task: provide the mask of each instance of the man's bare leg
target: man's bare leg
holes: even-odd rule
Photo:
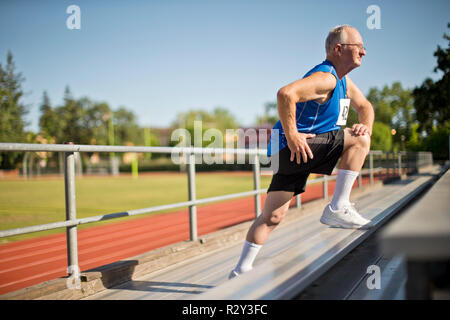
[[[344,131],[344,146],[343,151],[339,165],[338,169],[350,170],[359,172],[364,164],[365,159],[368,154],[370,150],[370,137],[368,134],[357,136],[353,134],[351,129],[347,128]]]
[[[338,168],[338,175],[336,181],[336,188],[330,205],[333,210],[340,210],[345,206],[350,204],[350,194],[354,183],[364,163],[366,157],[370,149],[370,138],[368,134],[364,135],[356,135],[348,128],[344,130],[344,148]]]
[[[254,221],[247,234],[246,241],[260,245],[264,244],[270,233],[282,220],[289,207],[289,204],[293,196],[293,192],[279,191],[273,191],[268,193],[262,214]],[[364,163],[366,157],[370,149],[370,136],[367,134],[358,136],[354,135],[351,129],[347,128],[344,131],[344,147],[338,169],[351,171],[359,173]]]
[[[289,204],[293,196],[294,192],[278,191],[273,191],[268,193],[263,210],[262,214],[254,221],[247,234],[246,241],[239,261],[236,267],[230,274],[230,278],[247,271],[251,270],[253,262],[259,250],[274,229],[283,219],[289,207]],[[355,136],[350,129],[344,129],[344,147],[339,166],[339,170],[335,193],[332,199],[345,199],[344,204],[348,200],[352,186],[364,163],[366,157],[370,149],[370,138],[367,134],[363,136]]]
[[[366,227],[370,225],[370,221],[360,216],[350,202],[350,196],[353,185],[360,172],[366,157],[370,150],[370,137],[368,134],[362,135],[356,135],[348,128],[344,130],[344,148],[338,168],[335,191],[330,204],[326,206],[320,221],[325,224],[350,228],[359,227]],[[352,214],[348,215],[349,209]]]
[[[294,193],[285,191],[272,191],[268,193],[264,206],[262,214],[255,219],[247,234],[246,240],[253,243],[261,245],[264,244],[272,230],[282,221],[288,209]]]
[[[230,278],[245,272],[251,270],[254,261],[260,249],[276,226],[282,221],[289,207],[290,202],[293,196],[294,192],[278,191],[272,191],[268,193],[264,206],[262,214],[256,218],[249,230],[242,251],[239,262],[230,274]]]

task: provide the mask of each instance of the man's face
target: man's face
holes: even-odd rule
[[[340,44],[340,59],[343,64],[349,68],[353,69],[360,66],[362,61],[362,58],[366,53],[361,35],[359,33],[356,29],[349,28],[346,30],[347,34],[347,39],[345,44]]]

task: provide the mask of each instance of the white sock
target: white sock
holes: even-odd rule
[[[234,270],[238,273],[240,274],[248,271],[252,269],[252,266],[255,259],[259,251],[262,246],[254,243],[249,242],[246,240],[242,251],[240,259],[237,265]]]
[[[345,205],[350,204],[350,194],[354,183],[359,174],[359,172],[347,170],[339,169],[338,172],[334,194],[330,205],[332,210],[339,210]]]

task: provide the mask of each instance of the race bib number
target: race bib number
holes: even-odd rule
[[[336,125],[340,125],[341,126],[346,125],[348,114],[350,106],[350,99],[340,99],[340,110],[338,119],[336,123]]]

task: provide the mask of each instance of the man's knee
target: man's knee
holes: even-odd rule
[[[353,146],[359,149],[365,154],[367,155],[369,153],[370,149],[371,139],[369,135],[368,134],[364,134],[366,135],[354,136],[353,139],[354,141]]]
[[[364,134],[366,135],[359,136],[358,139],[362,149],[364,150],[366,154],[368,154],[370,150],[371,139],[369,135],[370,134]]]
[[[270,214],[267,218],[266,221],[265,221],[268,226],[277,226],[283,219],[287,210],[288,209],[280,208],[270,213],[272,214]]]

